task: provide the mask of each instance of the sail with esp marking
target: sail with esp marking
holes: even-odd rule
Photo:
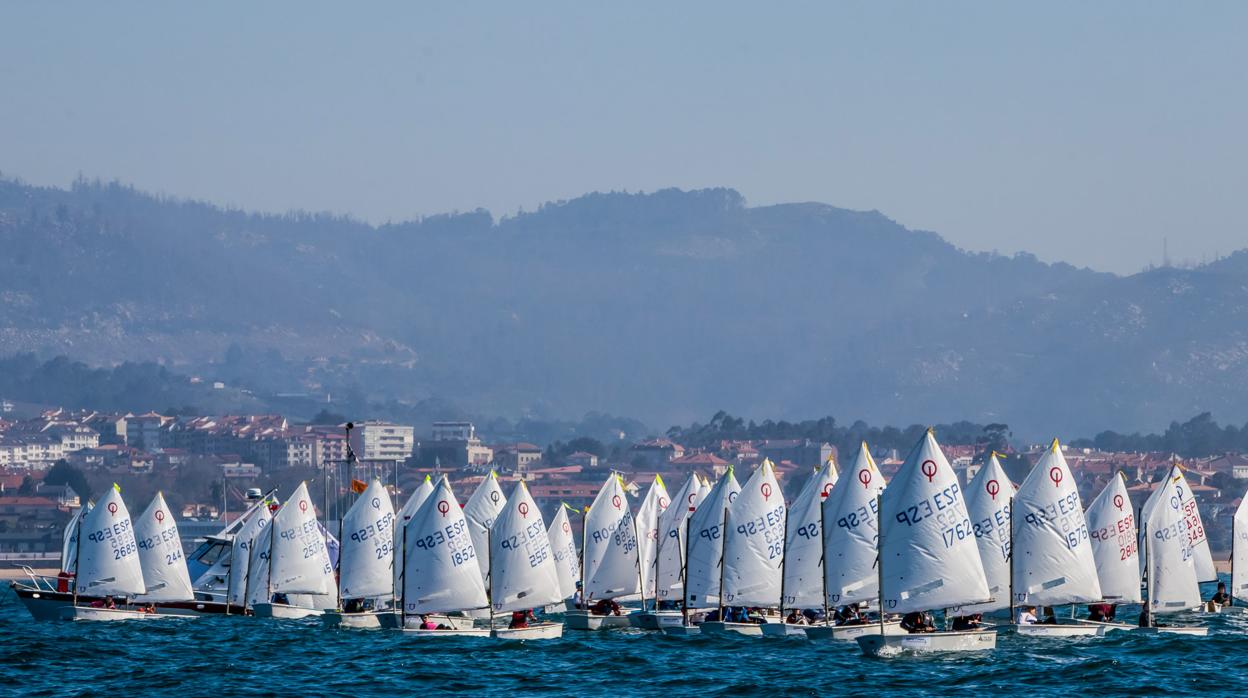
[[[1085,513],[1103,599],[1117,603],[1137,603],[1141,601],[1141,583],[1137,528],[1134,509],[1122,474],[1116,474],[1087,508]]]
[[[483,579],[488,576],[489,558],[488,532],[492,527],[496,518],[506,505],[506,499],[495,472],[491,471],[483,480],[466,502],[463,508],[477,556],[477,563]]]
[[[490,595],[493,612],[512,612],[538,608],[564,599],[544,520],[522,479],[517,484],[504,510],[498,515],[490,536]]]
[[[612,473],[600,489],[587,514],[585,540],[583,544],[584,570],[586,598],[592,600],[607,599],[638,593],[640,584],[639,571],[639,554],[634,520],[620,476]]]
[[[169,602],[194,600],[194,592],[176,522],[162,494],[158,491],[148,507],[134,524],[135,532],[146,592],[135,599],[146,602]]]
[[[1145,550],[1144,554],[1148,587],[1148,606],[1152,613],[1171,613],[1194,608],[1201,604],[1195,552],[1198,540],[1203,540],[1203,530],[1198,536],[1194,527],[1200,525],[1195,501],[1181,472],[1176,467],[1158,488],[1159,496],[1144,522]]]
[[[406,557],[404,576],[404,612],[408,614],[442,613],[483,608],[489,604],[466,516],[455,497],[447,478],[443,477],[413,515],[408,525],[408,540],[409,552]]]
[[[273,517],[269,564],[269,585],[272,592],[290,594],[329,595],[335,592],[333,568],[325,538],[321,532],[314,505],[304,481]]]
[[[837,606],[878,600],[879,595],[877,561],[879,495],[885,490],[885,479],[876,466],[866,442],[862,442],[853,465],[834,485],[822,505],[825,589],[829,606]]]
[[[672,498],[672,502],[662,514],[659,522],[660,534],[655,565],[656,581],[656,598],[663,600],[673,600],[681,598],[683,594],[683,570],[685,550],[685,537],[686,521],[700,502],[701,480],[696,473],[692,473],[685,483]]]
[[[79,594],[94,596],[136,596],[146,591],[132,520],[115,484],[82,520],[78,543],[79,550],[75,572],[74,585]]]
[[[1233,516],[1232,535],[1231,583],[1229,592],[1232,596],[1243,600],[1248,598],[1248,494],[1244,494]]]
[[[647,598],[655,598],[657,581],[656,582],[655,567],[659,538],[660,517],[670,504],[670,498],[660,475],[656,474],[636,515],[636,525],[638,537],[640,563],[642,571],[642,594]]]
[[[880,554],[882,569],[882,604],[885,612],[900,613],[964,606],[990,600],[987,583],[963,495],[955,473],[938,445],[932,431],[928,430],[911,452],[882,495]]]
[[[1189,534],[1192,538],[1191,544],[1194,568],[1198,580],[1202,582],[1216,581],[1217,574],[1202,519],[1194,498],[1188,497],[1189,505],[1185,517]],[[1165,486],[1159,485],[1153,491],[1141,509],[1140,520],[1145,522],[1149,520],[1156,507],[1163,501],[1162,494]],[[1184,490],[1190,494],[1191,490],[1186,480],[1182,467],[1175,462],[1162,483],[1181,482]]]
[[[559,580],[559,587],[564,599],[574,597],[580,573],[580,563],[571,523],[567,514],[568,506],[562,503],[552,521],[547,533]]]
[[[1015,489],[995,453],[992,452],[979,471],[968,485],[966,497],[966,505],[974,530],[992,601],[957,609],[959,614],[981,613],[1010,607],[1010,551],[1011,501],[1015,494]]]
[[[690,518],[685,594],[689,608],[706,608],[719,605],[722,554],[724,547],[723,535],[727,509],[737,497],[741,489],[734,475],[733,470],[730,466],[727,471],[707,494]]]
[[[230,553],[229,579],[227,592],[229,604],[245,606],[255,602],[267,601],[267,597],[252,601],[247,598],[249,587],[253,588],[257,584],[263,584],[267,591],[267,566],[263,575],[252,574],[252,565],[255,556],[254,549],[267,544],[269,536],[269,526],[272,520],[272,513],[267,500],[254,508],[234,537]]]
[[[786,514],[786,505],[771,462],[765,459],[750,477],[728,509],[723,558],[723,573],[722,592],[725,604],[737,606],[774,606],[781,594]]]
[[[392,561],[393,588],[398,592],[402,587],[402,573],[406,536],[406,526],[414,514],[434,490],[430,476],[426,475],[423,481],[413,491],[394,519],[395,529],[393,535],[393,541],[394,555]]]
[[[348,510],[342,521],[342,537],[339,561],[339,585],[341,598],[364,598],[394,595],[393,571],[395,515],[389,493],[375,477]]]
[[[829,496],[837,481],[836,465],[830,459],[812,473],[786,512],[787,527],[782,569],[784,596],[782,602],[786,608],[813,608],[822,605],[823,581],[821,577],[823,556],[822,541],[822,508],[824,500]]]

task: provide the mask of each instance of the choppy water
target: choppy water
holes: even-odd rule
[[[1004,635],[993,652],[957,656],[868,660],[853,643],[816,643],[790,639],[715,637],[674,638],[647,632],[568,633],[563,640],[525,643],[474,640],[422,642],[393,631],[326,630],[318,622],[211,618],[162,622],[98,623],[35,622],[7,588],[0,595],[0,695],[85,696],[177,695],[181,697],[244,695],[415,695],[419,694],[634,695],[874,695],[984,692],[989,695],[1070,695],[1241,694],[1248,690],[1248,616],[1207,616],[1212,632],[1206,639],[1120,633],[1077,641],[1031,640]]]

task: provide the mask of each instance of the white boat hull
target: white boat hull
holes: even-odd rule
[[[807,630],[810,626],[798,624],[780,623],[766,623],[761,626],[762,635],[769,637],[794,637],[807,638]]]
[[[1207,636],[1209,631],[1208,627],[1202,626],[1166,626],[1162,627],[1134,627],[1131,631],[1149,634],[1172,634],[1192,636]]]
[[[732,633],[749,636],[762,636],[763,632],[762,628],[764,624],[714,621],[708,621],[701,624],[702,632],[708,634],[727,634]]]
[[[484,628],[430,630],[419,628],[403,628],[402,632],[407,636],[425,639],[479,638],[488,638],[491,634],[490,629]]]
[[[300,619],[322,615],[323,611],[313,608],[308,608],[268,602],[254,604],[252,608],[254,615],[259,618],[294,619]]]
[[[812,640],[825,640],[854,641],[857,637],[870,634],[879,635],[881,631],[878,623],[873,624],[837,626],[819,625],[806,626],[806,636]],[[902,629],[899,621],[884,622],[883,634],[888,635],[909,635],[907,631]]]
[[[565,613],[565,622],[568,628],[574,630],[584,630],[595,631],[631,627],[629,615],[609,615],[603,616],[595,615],[583,610],[575,610]]]
[[[130,610],[88,607],[79,607],[70,606],[60,608],[59,613],[60,619],[74,621],[114,621],[137,620],[148,620],[160,617],[156,614]],[[174,616],[163,616],[169,618]]]
[[[348,613],[335,610],[323,611],[321,618],[326,627],[337,627],[367,629],[382,628],[382,615],[395,615],[390,611],[372,611]]]
[[[659,611],[641,611],[629,614],[630,624],[634,627],[652,630],[659,630],[666,626],[679,625],[683,623],[683,614],[677,610],[661,610]]]
[[[979,651],[990,650],[996,648],[997,634],[994,630],[979,631],[922,633],[899,635],[889,635],[871,634],[858,636],[856,640],[864,653],[869,656],[886,657],[914,654]]]
[[[1076,623],[1068,624],[1043,624],[1009,625],[999,626],[1003,629],[1010,629],[1022,636],[1033,637],[1081,637],[1103,635],[1107,629],[1100,625]]]
[[[501,639],[516,640],[528,640],[557,639],[562,637],[564,628],[562,624],[554,623],[537,623],[525,628],[495,628],[492,632],[493,637]]]
[[[1232,614],[1237,615],[1244,614],[1248,614],[1248,606],[1222,606],[1209,602],[1204,609],[1207,613],[1222,614]]]
[[[699,625],[688,625],[678,624],[676,625],[661,626],[661,630],[665,635],[682,636],[700,635],[701,629]]]

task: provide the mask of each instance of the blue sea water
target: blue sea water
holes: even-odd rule
[[[1248,691],[1248,616],[1199,616],[1213,628],[1207,639],[1119,632],[1077,641],[1034,640],[1002,635],[996,651],[956,656],[868,660],[854,644],[766,638],[722,637],[673,638],[658,633],[626,630],[597,633],[568,632],[561,641],[503,642],[487,640],[419,641],[395,631],[327,630],[317,621],[287,621],[228,618],[112,623],[35,622],[7,588],[0,592],[0,696],[162,696],[311,695],[403,696],[440,694],[621,696],[880,695],[957,694],[1054,696],[1191,694],[1234,695]]]

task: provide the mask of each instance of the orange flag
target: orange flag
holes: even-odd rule
[[[358,494],[362,494],[367,488],[367,483],[356,479],[352,479],[351,486],[353,491]]]

